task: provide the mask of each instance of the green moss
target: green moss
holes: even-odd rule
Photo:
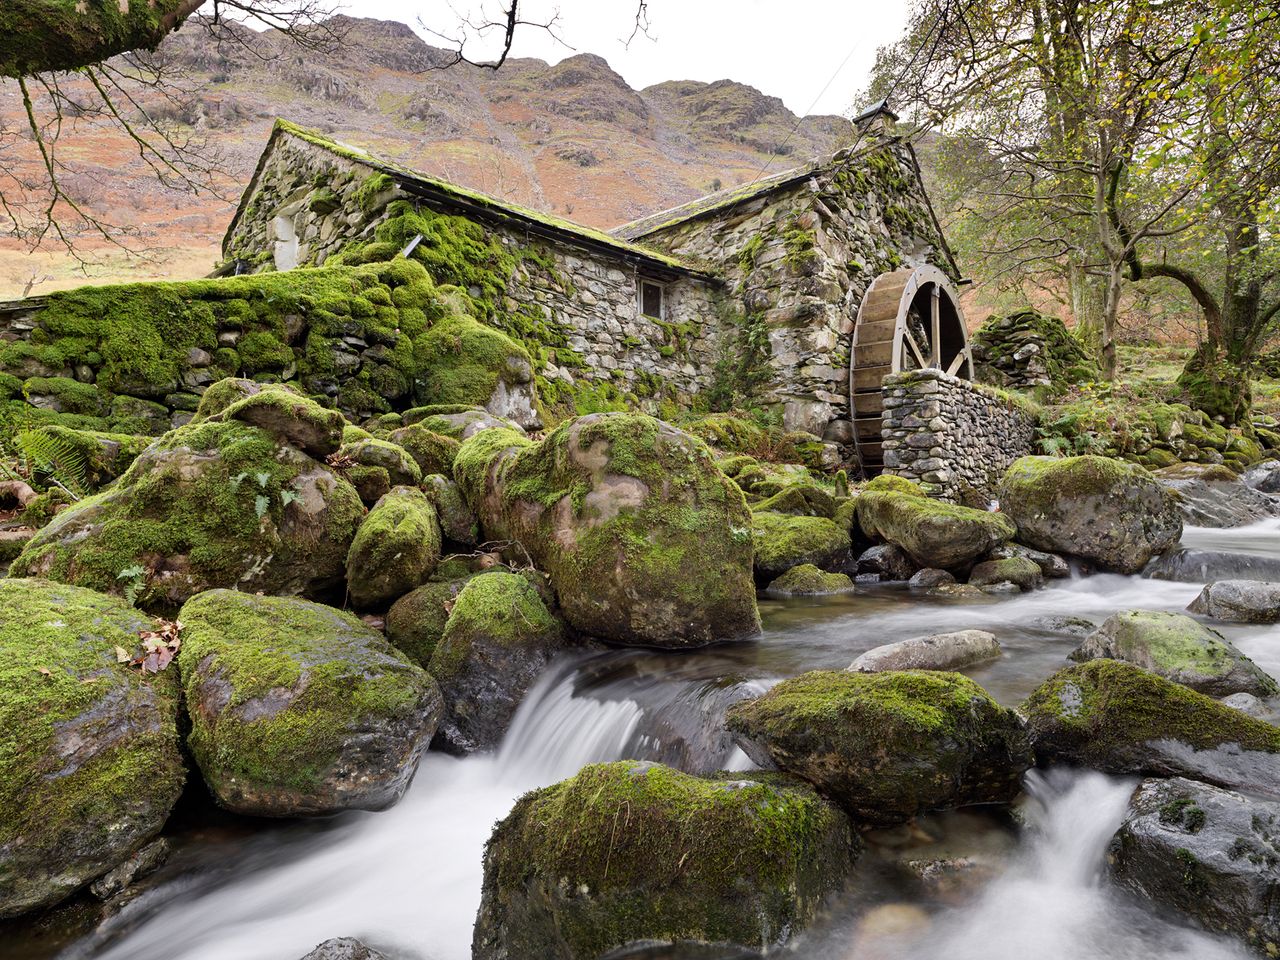
[[[769,583],[765,590],[769,592],[790,595],[818,595],[853,591],[853,582],[847,575],[838,573],[826,573],[811,564],[803,564],[791,568],[782,575]]]
[[[347,556],[347,583],[352,602],[358,607],[383,607],[427,580],[439,562],[441,551],[441,529],[434,506],[421,490],[408,487],[395,487],[375,505],[358,528]]]
[[[472,575],[468,573],[460,577],[441,578],[424,584],[404,595],[393,603],[386,616],[386,634],[390,642],[423,668],[427,668],[444,632],[454,600]],[[437,574],[445,572],[442,564]]]
[[[529,580],[519,574],[494,572],[468,579],[458,593],[439,643],[435,648],[428,667],[430,673],[444,683],[466,668],[476,636],[483,636],[486,641],[515,649],[533,642],[541,645],[560,637],[561,625],[550,612]]]
[[[434,432],[420,422],[391,431],[388,435],[390,440],[405,449],[418,465],[424,476],[440,473],[451,477],[453,473],[453,465],[461,445],[457,439]]]
[[[1094,496],[1106,496],[1118,485],[1129,481],[1135,476],[1151,476],[1144,468],[1112,458],[1087,455],[1063,458],[1035,456],[1020,458],[1011,465],[1001,483],[1002,499],[1017,500],[1019,512],[1035,515],[1047,514],[1065,500]]]
[[[1050,757],[1071,758],[1089,765],[1112,770],[1116,758],[1128,757],[1134,748],[1154,739],[1173,739],[1198,750],[1210,750],[1225,744],[1237,744],[1244,749],[1280,753],[1280,730],[1196,692],[1123,661],[1099,659],[1058,671],[1033,692],[1022,708],[1040,752]]]
[[[755,556],[755,568],[766,573],[780,573],[794,566],[807,563],[818,564],[827,563],[842,551],[848,551],[851,542],[849,532],[836,526],[831,520],[822,517],[796,516],[761,512],[753,514],[751,522]]]
[[[492,835],[486,857],[485,900],[490,916],[481,911],[477,939],[481,942],[500,923],[511,956],[549,956],[552,943],[574,960],[588,960],[632,942],[692,940],[766,948],[784,941],[814,918],[824,896],[838,885],[850,867],[857,845],[842,815],[809,788],[764,771],[701,779],[659,765],[624,762],[586,766],[575,778],[525,795]]]
[[[93,385],[62,377],[32,377],[23,383],[23,395],[29,400],[39,400],[55,403],[59,412],[96,416],[105,415],[109,409],[109,398]]]
[[[708,628],[708,611],[716,611],[724,627],[750,632],[740,619],[754,620],[754,592],[749,579],[741,576],[750,560],[749,515],[739,492],[716,469],[707,448],[697,440],[643,414],[593,414],[562,424],[537,445],[513,431],[483,430],[464,443],[455,462],[454,476],[466,499],[484,523],[486,537],[519,539],[553,580],[571,622],[581,630],[611,637],[642,636],[654,643],[652,633],[672,610],[688,610],[688,623]],[[595,570],[620,571],[608,590],[584,591],[582,585],[599,582]],[[557,524],[568,524],[576,531],[572,539],[559,534]],[[502,482],[489,489],[489,476],[499,476]],[[714,583],[704,572],[717,570]],[[651,621],[650,605],[660,612]],[[497,492],[498,503],[485,497]]]
[[[346,741],[367,729],[370,719],[411,718],[431,681],[354,616],[326,606],[292,598],[264,597],[215,589],[192,598],[182,607],[183,643],[180,658],[187,703],[205,703],[201,687],[212,678],[227,686],[227,700],[213,713],[191,710],[192,727],[187,741],[216,797],[234,805],[239,780],[252,789],[303,794],[316,790],[334,774]],[[262,709],[245,709],[256,702]]]
[[[43,885],[32,875],[46,869],[41,852],[51,864],[65,863],[67,876],[53,879],[66,896],[79,884],[118,861],[98,863],[103,850],[130,853],[118,848],[138,825],[125,821],[152,813],[152,831],[132,837],[136,849],[158,830],[181,789],[185,772],[178,752],[176,670],[147,675],[117,662],[115,647],[135,651],[139,631],[152,628],[152,622],[119,599],[43,580],[2,579],[0,583],[0,764],[0,881],[8,896],[22,896],[22,890]],[[68,749],[78,736],[86,740],[77,750]],[[128,702],[132,716],[121,710]]]
[[[459,316],[444,319],[434,325],[418,342],[415,349],[416,359],[423,373],[419,396],[430,404],[483,406],[491,400],[500,381],[516,383],[522,372],[526,382],[532,371],[530,356],[522,346],[500,332],[466,317]]]
[[[317,489],[328,496],[328,521],[324,537],[303,543],[281,536],[302,514],[303,493],[296,488],[299,478],[315,469],[315,462],[299,455],[284,456],[269,433],[235,420],[197,422],[171,432],[135,462],[114,486],[59,513],[27,546],[11,568],[14,575],[39,575],[111,593],[133,592],[142,607],[172,610],[174,599],[211,586],[249,582],[272,586],[270,569],[261,569],[267,558],[300,561],[302,550],[318,562],[345,548],[364,511],[354,490],[342,481],[318,478]],[[62,535],[67,530],[83,531],[67,542]],[[136,568],[143,582],[122,576]]]

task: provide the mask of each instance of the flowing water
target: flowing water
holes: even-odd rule
[[[1180,610],[1200,592],[1200,583],[1102,575],[1059,581],[1031,594],[966,603],[926,598],[896,586],[865,588],[841,597],[762,602],[765,634],[755,642],[680,654],[618,651],[568,658],[546,674],[525,700],[499,752],[461,760],[429,753],[404,799],[388,812],[350,814],[320,823],[208,823],[206,810],[176,831],[174,856],[131,903],[75,942],[36,931],[10,941],[23,960],[294,960],[330,936],[356,936],[398,958],[466,960],[480,893],[483,847],[492,827],[524,791],[573,775],[585,763],[626,758],[654,759],[695,773],[752,766],[722,730],[722,713],[733,701],[758,694],[779,679],[816,668],[839,669],[873,646],[923,634],[971,627],[991,630],[1002,642],[1004,657],[968,672],[1002,702],[1013,705],[1064,662],[1090,622],[1129,608]],[[801,960],[1022,960],[1137,960],[1164,957],[1204,960],[1245,956],[1225,941],[1198,933],[1109,888],[1101,876],[1106,844],[1122,818],[1133,783],[1082,771],[1031,772],[1018,812],[959,811],[926,818],[913,826],[871,833],[853,882],[812,930],[780,952]],[[1280,558],[1280,521],[1231,531],[1187,530],[1186,547]],[[1223,630],[1264,668],[1280,676],[1280,626]],[[936,859],[967,865],[950,886],[928,888],[904,878],[903,862]]]

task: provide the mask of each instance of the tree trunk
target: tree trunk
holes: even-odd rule
[[[1115,379],[1118,366],[1116,350],[1116,337],[1120,302],[1123,289],[1123,261],[1110,263],[1103,298],[1101,341],[1099,345],[1099,360],[1104,379],[1110,381]]]
[[[0,16],[0,76],[14,78],[43,72],[72,70],[103,61],[130,50],[155,48],[169,32],[179,27],[206,0],[20,0],[3,0]]]

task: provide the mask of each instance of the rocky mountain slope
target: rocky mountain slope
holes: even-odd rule
[[[242,185],[248,179],[275,117],[282,116],[433,174],[594,226],[606,227],[689,200],[723,186],[751,181],[767,165],[772,173],[839,146],[849,122],[833,115],[798,119],[777,99],[731,79],[708,83],[674,80],[636,91],[599,56],[579,53],[553,66],[536,59],[512,59],[497,73],[463,64],[443,69],[449,54],[426,43],[403,23],[339,17],[346,41],[330,53],[301,51],[272,35],[244,32],[240,43],[217,43],[192,23],[164,42],[159,53],[196,94],[183,104],[152,101],[152,108],[203,135],[221,152],[229,175],[222,197],[165,192],[137,161],[136,151],[118,133],[82,121],[66,138],[73,187],[97,214],[137,229],[137,244],[154,247],[158,256],[150,262],[127,264],[109,250],[101,276],[197,276],[210,266]],[[77,282],[58,254],[42,260],[11,247],[0,251],[0,297],[18,295],[29,279],[40,292]],[[11,101],[0,113],[8,121],[20,106]]]

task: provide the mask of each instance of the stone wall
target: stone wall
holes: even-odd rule
[[[875,276],[905,265],[934,264],[953,276],[955,270],[922,187],[914,154],[904,139],[890,137],[813,168],[811,175],[750,199],[665,226],[648,226],[639,240],[691,261],[710,264],[724,277],[746,316],[763,324],[768,337],[772,378],[765,399],[783,403],[787,427],[807,430],[840,442],[852,440],[848,424],[847,372],[852,330],[861,299]]]
[[[994,497],[998,483],[1014,460],[1033,452],[1035,420],[1017,401],[933,369],[892,375],[884,380],[884,472],[920,482],[929,493],[950,501],[981,507]]]
[[[515,225],[494,221],[476,224],[487,239],[497,240],[513,264],[499,312],[515,319],[507,324],[500,315],[493,322],[529,347],[545,391],[554,399],[588,392],[596,403],[608,395],[655,411],[663,398],[687,406],[710,385],[729,330],[721,315],[719,286],[673,272],[657,277],[642,265],[568,243],[552,243]],[[264,158],[223,246],[226,258],[252,270],[285,270],[300,266],[322,265],[352,243],[380,247],[378,257],[395,256],[395,247],[377,242],[379,229],[407,200],[419,212],[451,219],[459,211],[415,197],[391,178],[350,154],[299,135],[278,134]],[[658,320],[640,313],[636,286],[640,277],[665,281],[664,316]],[[434,239],[428,236],[414,253],[442,283],[455,278],[439,275],[440,260],[429,247]]]

